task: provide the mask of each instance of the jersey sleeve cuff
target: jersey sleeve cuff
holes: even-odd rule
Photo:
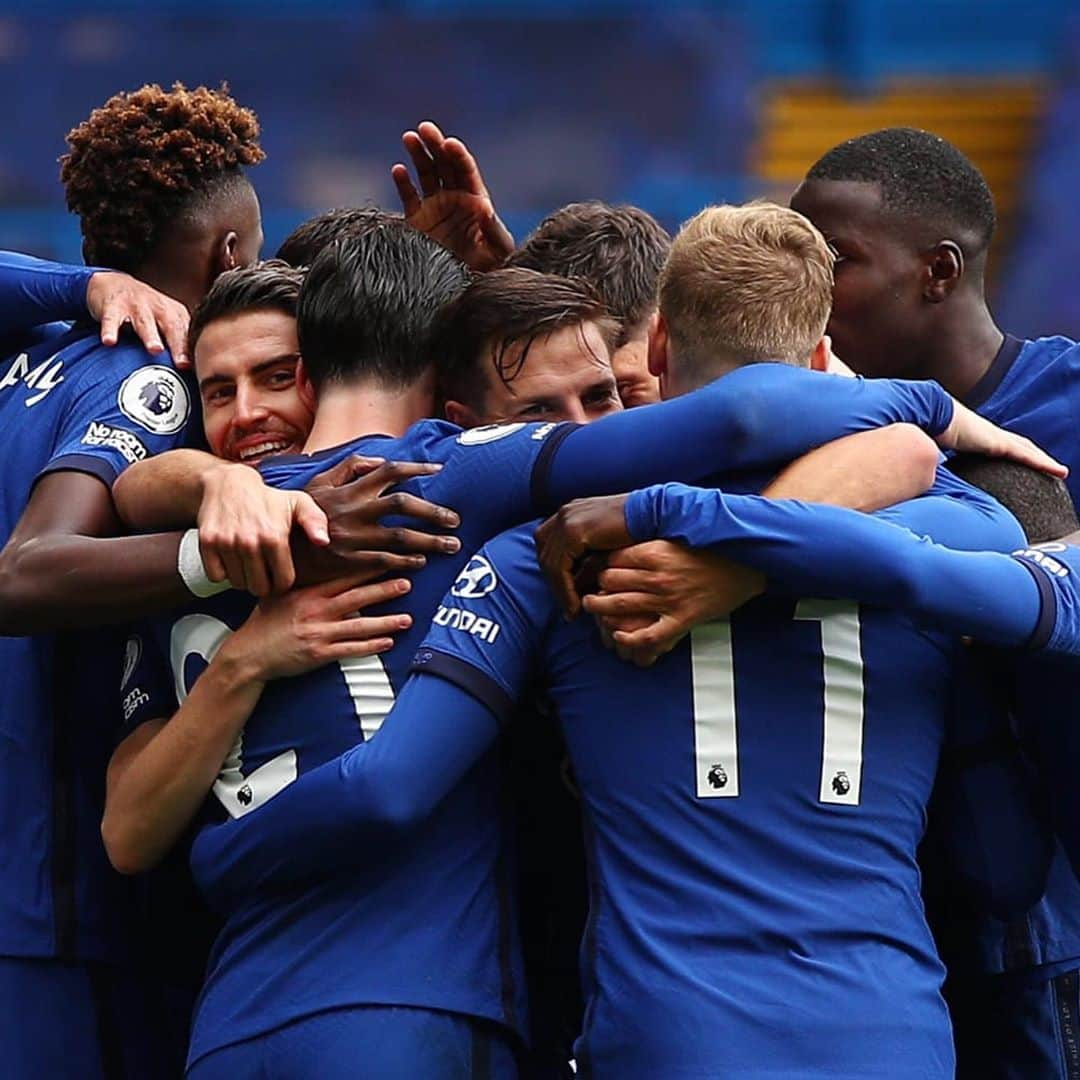
[[[94,476],[101,480],[110,490],[121,470],[106,459],[92,454],[71,453],[65,454],[50,461],[38,475],[37,480],[52,472],[65,471],[83,472]]]
[[[501,728],[515,711],[516,704],[513,698],[491,678],[474,666],[453,656],[428,648],[421,648],[414,657],[410,667],[410,672],[437,676],[457,686],[472,696],[492,712]]]
[[[1057,620],[1057,599],[1053,584],[1048,575],[1039,567],[1026,559],[1020,558],[1015,560],[1025,567],[1032,576],[1039,591],[1040,603],[1040,612],[1037,624],[1026,645],[1029,650],[1038,650],[1043,648],[1050,642]]]
[[[566,438],[583,425],[564,421],[545,441],[533,464],[530,480],[530,492],[534,510],[538,515],[553,512],[557,507],[551,505],[550,474],[555,454]]]

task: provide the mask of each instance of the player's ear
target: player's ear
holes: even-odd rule
[[[236,268],[239,264],[237,253],[237,249],[239,238],[235,231],[230,230],[224,234],[219,243],[217,255],[218,273]]]
[[[316,410],[317,396],[316,391],[304,364],[302,357],[297,360],[296,381],[297,392],[304,406],[312,412]]]
[[[947,299],[960,283],[964,270],[964,257],[960,246],[952,240],[943,240],[938,242],[927,255],[924,266],[924,274],[923,297],[932,303],[940,303]]]
[[[454,400],[446,400],[444,407],[446,418],[451,422],[465,429],[481,426],[482,420],[467,404]]]
[[[648,340],[648,369],[651,375],[662,380],[666,377],[668,366],[669,335],[666,320],[658,311],[650,320]]]
[[[826,372],[829,370],[831,354],[830,339],[824,335],[814,348],[810,357],[810,368],[815,371],[822,372]]]

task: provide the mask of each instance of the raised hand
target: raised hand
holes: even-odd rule
[[[189,314],[185,306],[125,273],[100,270],[92,275],[88,284],[86,302],[91,317],[101,325],[101,339],[104,345],[116,345],[122,325],[130,324],[150,354],[158,356],[167,346],[177,367],[190,366],[186,355]]]
[[[406,165],[400,162],[392,166],[391,172],[407,221],[458,256],[471,269],[483,271],[499,267],[514,249],[514,239],[498,216],[475,159],[461,139],[445,136],[435,123],[426,121],[402,135],[402,142],[415,170],[419,192]]]

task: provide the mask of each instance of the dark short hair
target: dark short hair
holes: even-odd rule
[[[488,348],[494,346],[492,360],[495,373],[504,384],[510,384],[523,368],[533,341],[563,328],[591,322],[597,325],[609,349],[614,347],[620,332],[620,323],[608,313],[600,297],[586,281],[546,274],[518,267],[492,271],[477,277],[440,319],[433,347],[439,369],[440,393],[444,400],[460,400],[477,406],[482,398],[486,385],[483,364]],[[523,344],[520,354],[510,357],[510,346]]]
[[[331,209],[302,223],[283,241],[275,256],[295,267],[309,266],[323,249],[336,240],[344,236],[359,235],[389,222],[396,223],[403,220],[401,215],[375,207],[364,207]]]
[[[404,388],[415,382],[432,364],[431,335],[438,314],[464,291],[470,277],[463,263],[434,240],[400,220],[363,233],[340,238],[316,256],[305,277],[298,303],[298,334],[305,367],[316,386],[372,377],[388,388]]]
[[[994,497],[1015,516],[1023,529],[1030,545],[1058,539],[1080,529],[1075,509],[1067,487],[1063,481],[1021,464],[976,454],[961,454],[948,461],[950,471]]]
[[[241,169],[259,163],[265,155],[259,144],[259,125],[254,112],[237,104],[224,88],[216,91],[203,86],[190,90],[178,82],[168,91],[153,83],[133,92],[116,94],[66,135],[69,152],[59,159],[68,209],[78,215],[88,263],[125,270],[135,269],[152,253],[169,224],[199,201],[227,194],[235,186],[247,183]]]
[[[989,245],[996,223],[993,197],[983,175],[967,156],[944,138],[922,130],[898,127],[881,130],[849,139],[830,150],[810,167],[807,180],[860,181],[879,185],[884,208],[907,218],[917,218],[965,230],[972,234],[982,249]]]
[[[627,205],[614,206],[598,201],[570,203],[549,215],[508,259],[507,266],[521,267],[564,277],[577,277],[588,281],[603,301],[609,313],[621,321],[624,335],[634,332],[656,307],[658,279],[673,240],[665,229],[646,211]]]
[[[193,358],[198,339],[208,325],[219,319],[254,311],[276,310],[295,317],[300,289],[304,277],[303,272],[277,259],[229,270],[218,276],[193,314],[188,333],[188,355]]]

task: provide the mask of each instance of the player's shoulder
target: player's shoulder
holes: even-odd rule
[[[1070,367],[1080,367],[1080,345],[1075,340],[1059,335],[1024,340],[1020,354],[1023,368],[1033,365],[1061,364]]]
[[[471,557],[454,582],[450,592],[459,598],[474,599],[493,593],[497,590],[510,591],[519,601],[530,599],[546,591],[546,583],[536,557],[535,533],[540,521],[534,520],[504,531],[487,542]]]

